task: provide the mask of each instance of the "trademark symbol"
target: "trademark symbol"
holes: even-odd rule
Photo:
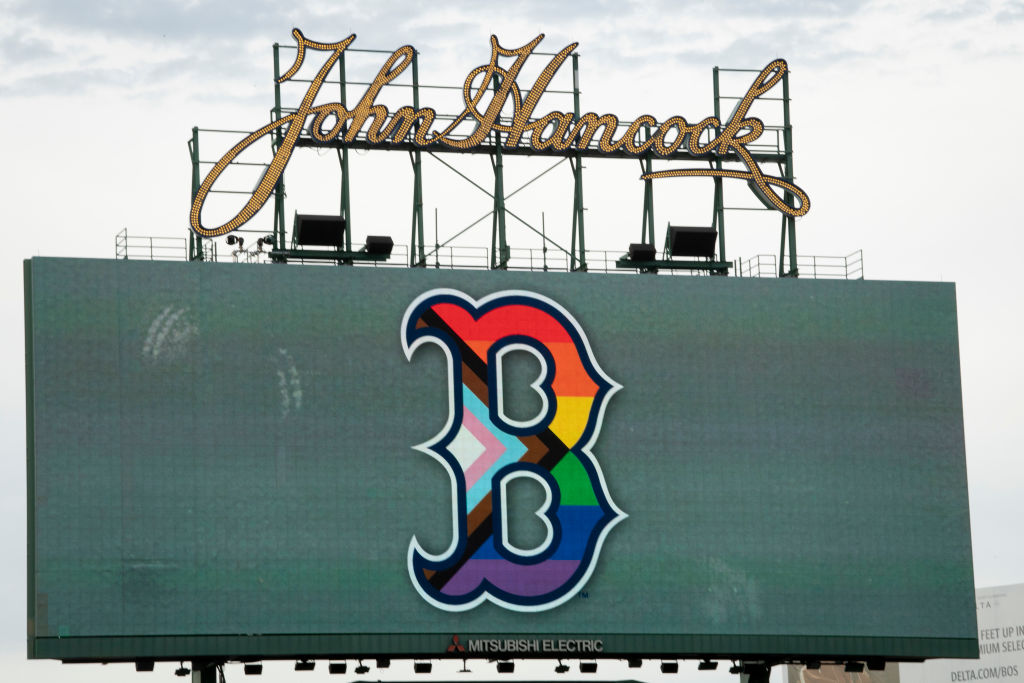
[[[583,599],[589,599],[589,592],[587,591],[582,591],[579,593],[579,597]]]

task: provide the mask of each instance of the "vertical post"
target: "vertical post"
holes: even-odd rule
[[[784,178],[790,183],[794,182],[792,137],[792,133],[790,116],[789,73],[788,69],[783,75],[783,102],[784,118],[783,137],[785,160]],[[789,245],[789,276],[798,278],[797,253],[795,227],[795,217],[784,213],[783,218],[784,230],[788,231]],[[784,201],[791,206],[794,201],[794,196],[788,191],[784,193]]]
[[[771,668],[769,665],[760,663],[751,663],[743,662],[743,671],[740,675],[740,683],[769,683]]]
[[[206,660],[201,660],[197,661],[192,661],[191,665],[192,671],[192,683],[217,683],[217,662]]]
[[[435,243],[434,247],[435,259],[435,268],[440,268],[439,256],[440,250],[438,231],[438,210],[435,206]],[[454,266],[454,262],[452,265]]]
[[[192,165],[192,189],[191,196],[194,203],[200,184],[199,128],[193,126],[192,133],[192,138],[190,144],[190,149]],[[189,230],[189,237],[188,260],[202,260],[202,245],[201,240],[191,228]]]
[[[500,133],[496,129],[491,131],[494,137],[494,153],[492,160],[495,181],[494,190],[494,205],[492,223],[492,244],[491,269],[508,269],[508,248],[506,240],[506,220],[504,199],[502,148]],[[493,84],[496,97],[500,87],[499,77],[495,74],[493,80]]]
[[[652,181],[649,177],[644,183],[644,204],[643,209],[641,243],[654,245],[654,223],[653,200],[653,186]],[[652,159],[651,154],[649,151],[641,161],[642,173],[649,175],[652,173]],[[650,129],[645,123],[644,128],[646,139],[650,139]]]
[[[341,150],[341,161],[342,169],[340,207],[340,213],[345,223],[345,251],[352,252],[351,236],[353,227],[351,217],[349,171],[349,155],[347,146],[343,146]],[[345,53],[341,52],[338,62],[340,87],[340,103],[347,111],[346,67],[345,62]]]
[[[723,179],[719,177],[714,177],[714,204],[713,227],[718,230],[719,251],[718,260],[723,263],[726,259],[725,232],[725,220]],[[718,66],[714,66],[713,74],[714,116],[721,124],[720,74]],[[716,170],[721,171],[723,167],[721,156],[716,156],[715,164]],[[716,132],[721,135],[721,126]],[[727,270],[722,274],[729,274]]]
[[[574,200],[572,230],[570,270],[587,271],[587,263],[586,265],[582,172],[582,158],[580,152],[575,152],[574,159],[570,158],[571,165],[574,176]],[[572,53],[574,114],[574,122],[578,122],[580,118],[580,100],[578,54]],[[577,251],[577,241],[579,246]]]
[[[548,250],[546,236],[546,226],[545,215],[542,211],[542,249],[543,271],[547,272],[548,268],[546,260],[546,255]]]
[[[425,268],[424,229],[421,163],[421,154],[418,149],[410,153],[413,168],[414,180],[413,205],[410,247],[410,267],[420,266]],[[419,107],[418,54],[414,51],[412,59],[413,101],[413,110],[418,111]],[[417,119],[415,126],[415,132],[419,131],[420,123]]]
[[[783,214],[782,221],[782,226],[780,240],[780,252],[778,268],[778,276],[781,278],[787,276],[786,269],[785,255],[786,243],[786,218]]]
[[[284,179],[283,172],[275,186],[274,195],[274,239],[273,248],[282,250],[286,248],[285,237],[285,207],[284,203],[285,197]],[[273,114],[273,121],[279,121],[282,117],[280,73],[280,45],[276,42],[273,47],[274,63],[275,103]],[[273,150],[275,154],[283,142],[283,135],[279,127],[277,128],[273,140]]]

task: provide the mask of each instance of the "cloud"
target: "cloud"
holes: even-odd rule
[[[1024,1],[1018,0],[1013,0],[1006,3],[1001,10],[996,13],[995,18],[996,22],[1015,22],[1024,19]]]
[[[225,34],[242,35],[260,33],[287,20],[287,15],[279,8],[287,6],[267,0],[248,0],[244,2],[198,2],[184,3],[178,0],[148,0],[144,2],[133,2],[129,0],[94,0],[90,2],[70,3],[63,0],[17,0],[11,4],[10,11],[14,17],[42,27],[44,31],[68,32],[140,40],[172,39],[192,42],[219,37]]]
[[[940,9],[936,9],[926,13],[923,18],[930,21],[939,22],[959,22],[963,20],[985,15],[990,12],[990,3],[984,0],[968,0],[958,4],[945,6]]]

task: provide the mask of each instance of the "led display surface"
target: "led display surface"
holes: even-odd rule
[[[456,271],[49,259],[26,262],[29,482],[29,653],[31,657],[91,660],[215,656],[486,656],[841,655],[904,658],[977,656],[954,285],[949,284]]]

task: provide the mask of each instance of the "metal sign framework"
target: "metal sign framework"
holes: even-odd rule
[[[420,84],[418,54],[410,45],[394,51],[353,110],[348,109],[350,80],[346,77],[346,53],[353,52],[390,54],[386,51],[349,48],[355,35],[340,43],[327,44],[310,41],[295,29],[296,47],[274,45],[275,101],[269,125],[249,135],[202,177],[201,167],[214,162],[201,160],[198,127],[190,139],[193,202],[188,259],[204,260],[211,249],[202,240],[237,228],[273,196],[272,260],[327,259],[341,263],[384,258],[353,249],[349,154],[351,150],[407,151],[413,172],[409,267],[426,267],[430,256],[464,232],[465,228],[429,251],[424,236],[423,156],[424,152],[492,197],[490,269],[508,269],[507,219],[509,214],[568,256],[570,271],[587,271],[582,162],[585,157],[638,158],[644,190],[640,242],[655,246],[653,179],[675,176],[706,176],[714,180],[712,229],[717,230],[717,253],[712,261],[668,260],[666,243],[663,259],[635,261],[623,256],[617,266],[647,270],[682,268],[725,274],[732,264],[726,260],[725,227],[725,205],[723,179],[743,178],[767,208],[781,211],[779,276],[798,276],[795,219],[810,208],[806,194],[794,185],[788,66],[780,59],[759,70],[713,68],[714,115],[690,126],[681,116],[671,117],[652,133],[658,122],[648,114],[621,124],[613,115],[581,114],[578,55],[575,42],[558,53],[533,52],[543,35],[517,50],[504,50],[492,36],[492,63],[471,70],[463,89],[468,109],[457,117],[446,117],[420,105],[421,90],[443,87]],[[336,148],[340,154],[340,218],[346,222],[343,249],[313,252],[288,243],[286,232],[284,167],[294,148]],[[503,155],[554,157],[569,161],[573,179],[571,244],[567,250],[506,207]],[[212,187],[222,169],[239,162],[233,157],[264,135],[269,135],[274,157],[248,204],[232,222],[213,230],[203,229],[199,217],[206,195],[223,191]],[[282,105],[282,83],[294,78],[308,48],[333,52],[318,73],[299,108],[287,109]],[[372,99],[407,67],[411,66],[412,107],[401,107],[381,132],[388,110]],[[493,191],[487,190],[438,156],[442,154],[488,154],[493,174]],[[549,56],[553,59],[524,100],[514,79],[527,56]],[[573,111],[534,118],[529,117],[544,91],[572,95]],[[758,119],[744,117],[755,99],[782,102],[783,126],[766,126]],[[745,96],[728,96],[721,93],[721,74],[725,72],[759,73]],[[572,91],[546,90],[562,61],[571,61]],[[703,160],[709,167],[653,171],[653,160]],[[324,82],[339,86],[339,102],[312,107],[313,99]],[[477,129],[467,137],[446,136],[469,113],[477,119]],[[293,67],[281,74],[281,49],[297,50]],[[432,121],[453,120],[446,130],[427,138]],[[729,122],[722,120],[722,104],[733,100],[737,103]],[[518,56],[516,64],[506,70],[498,66],[498,56]],[[476,108],[487,90],[492,94],[490,105],[482,115]],[[530,145],[510,144],[523,136],[523,128],[531,129]],[[501,110],[511,95],[515,115],[502,117]],[[774,134],[775,142],[753,144],[765,130]],[[778,178],[762,174],[760,165],[778,166]],[[781,81],[782,97],[763,96]],[[756,172],[729,170],[727,163],[739,163]],[[526,182],[520,190],[554,169],[552,165]],[[675,125],[677,136],[670,143],[665,133]],[[784,189],[781,198],[767,184]],[[337,68],[337,80],[326,79]],[[267,197],[257,196],[264,185]],[[323,126],[335,122],[327,134]],[[364,131],[368,117],[374,122]],[[611,139],[624,127],[618,140]]]

